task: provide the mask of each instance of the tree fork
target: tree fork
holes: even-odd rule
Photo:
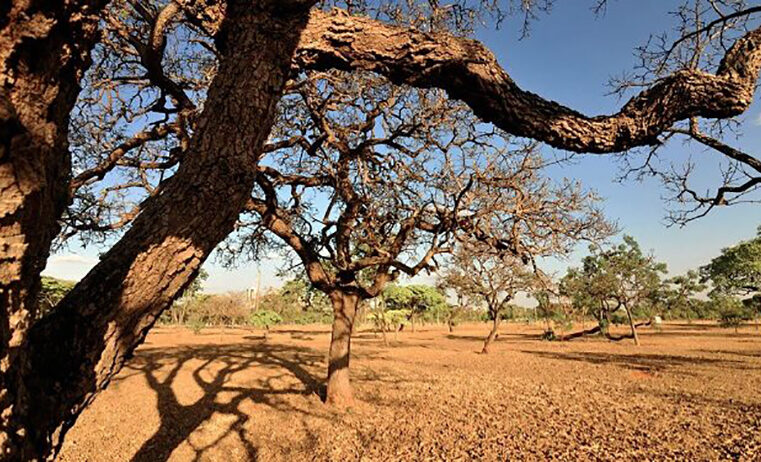
[[[209,90],[205,108],[190,146],[176,174],[160,186],[160,193],[147,202],[127,233],[67,296],[52,314],[33,326],[22,347],[24,359],[13,372],[21,379],[11,423],[14,434],[24,434],[20,460],[31,460],[54,457],[65,433],[83,409],[120,369],[161,313],[188,284],[213,249],[231,231],[253,188],[257,161],[270,130],[298,37],[306,22],[308,5],[283,11],[282,5],[252,5],[246,1],[228,2],[228,17],[217,39],[222,55],[218,74]]]
[[[29,327],[37,316],[37,297],[40,287],[40,273],[45,266],[52,241],[59,230],[57,222],[68,202],[68,179],[70,171],[70,156],[68,150],[68,132],[69,116],[80,90],[78,82],[91,63],[90,53],[98,37],[98,14],[108,1],[102,0],[20,0],[6,3],[0,18],[0,320],[0,459],[16,460],[27,435],[12,423],[18,410],[18,401],[22,386],[14,371],[23,354],[22,347]]]

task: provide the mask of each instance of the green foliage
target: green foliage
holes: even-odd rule
[[[447,303],[444,295],[435,287],[427,285],[406,285],[404,286],[393,284],[386,287],[383,293],[383,297],[387,310],[407,313],[407,318],[411,320],[418,318],[422,318],[428,320],[442,320],[448,318],[450,307]]]
[[[665,308],[664,314],[673,319],[704,319],[705,314],[703,309],[703,303],[694,296],[707,288],[700,280],[699,274],[695,271],[689,271],[683,275],[674,277],[665,281],[664,287],[661,295]]]
[[[189,284],[186,288],[181,297],[182,298],[191,298],[201,293],[203,287],[203,283],[208,279],[209,275],[207,271],[203,269],[200,269],[195,277]]]
[[[190,319],[191,315],[200,310],[200,304],[207,300],[201,293],[203,284],[208,278],[208,274],[204,269],[200,269],[196,277],[186,288],[180,298],[176,300],[171,307],[163,312],[159,319],[159,323],[164,324],[186,324]]]
[[[302,278],[296,278],[286,282],[283,287],[276,291],[272,291],[263,295],[259,301],[259,309],[276,312],[280,315],[284,323],[295,324],[328,323],[332,322],[332,308],[329,298],[322,292],[314,288]]]
[[[159,321],[165,324],[189,324],[211,326],[245,325],[251,323],[252,312],[273,313],[279,317],[279,322],[298,324],[327,323],[332,322],[332,309],[328,298],[320,292],[313,289],[301,279],[295,279],[287,282],[281,289],[268,292],[255,300],[243,293],[212,294],[208,295],[200,293],[201,283],[208,275],[202,270],[197,279],[186,290],[182,297],[176,301],[171,308],[163,313]]]
[[[204,321],[198,318],[191,318],[187,324],[190,329],[191,329],[193,333],[198,334],[199,334],[206,325]]]
[[[367,317],[368,321],[372,322],[376,329],[388,331],[396,329],[399,325],[408,325],[411,311],[406,309],[390,309],[386,310],[382,309],[376,309],[369,313]]]
[[[255,327],[263,328],[268,329],[273,326],[282,323],[283,319],[279,314],[273,311],[267,310],[258,310],[250,313],[249,318],[249,324]]]
[[[704,280],[710,280],[713,285],[712,293],[727,295],[749,295],[761,292],[761,227],[759,227],[757,236],[753,239],[741,242],[731,247],[723,249],[720,255],[712,260],[709,264],[700,268],[701,275]]]
[[[41,288],[38,300],[39,305],[38,318],[40,318],[50,312],[67,293],[73,288],[76,283],[72,281],[63,280],[46,276],[42,276],[41,281]]]
[[[569,297],[575,312],[585,316],[593,316],[599,321],[614,314],[620,308],[628,309],[636,316],[652,316],[659,308],[662,288],[661,275],[666,273],[666,265],[655,261],[653,257],[644,254],[635,239],[630,236],[624,236],[622,243],[606,250],[596,246],[590,247],[591,255],[585,257],[580,268],[571,268],[561,281],[560,288],[562,294]]]
[[[753,316],[751,312],[741,301],[734,297],[723,295],[714,295],[711,299],[718,314],[718,318],[719,322],[722,327],[734,328],[736,330],[746,321],[751,320]]]

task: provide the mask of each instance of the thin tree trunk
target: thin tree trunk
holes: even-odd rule
[[[278,17],[244,2],[228,2],[228,21],[217,40],[222,56],[218,73],[208,92],[208,97],[194,137],[176,174],[161,186],[161,193],[149,201],[126,234],[64,299],[54,312],[30,328],[24,350],[25,360],[17,372],[23,378],[13,422],[14,431],[24,433],[24,459],[42,458],[57,451],[65,433],[83,409],[120,369],[158,317],[193,279],[201,264],[216,246],[232,229],[254,186],[257,160],[274,119],[276,105],[280,97],[300,30],[305,26],[306,14],[296,14],[291,10]]]
[[[107,2],[103,0],[16,0],[2,2],[0,9],[0,460],[21,460],[27,457],[29,441],[17,423],[17,415],[22,409],[23,386],[18,372],[18,363],[23,362],[23,345],[29,328],[38,316],[37,298],[40,288],[40,273],[46,264],[51,244],[59,229],[57,222],[69,201],[68,184],[70,157],[68,150],[68,132],[69,116],[80,90],[78,82],[91,63],[90,53],[97,39],[98,14]]]
[[[334,290],[330,295],[334,313],[334,318],[332,326],[332,333],[328,359],[328,373],[326,403],[340,407],[353,405],[353,395],[350,380],[350,368],[349,370],[351,338],[357,306],[359,299],[357,295]]]
[[[625,308],[630,326],[631,331],[631,335],[633,339],[636,346],[639,346],[640,344],[637,331],[636,328],[631,312],[629,308],[625,306],[624,308]]]
[[[492,324],[492,328],[485,340],[481,353],[482,354],[489,354],[489,347],[492,342],[496,338],[501,319],[500,318],[501,313],[498,309],[494,315]]]

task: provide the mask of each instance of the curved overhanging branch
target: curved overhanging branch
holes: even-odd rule
[[[308,26],[301,38],[294,62],[295,68],[323,70],[330,69],[371,71],[385,76],[395,83],[427,88],[439,88],[469,105],[476,115],[511,134],[536,139],[555,147],[575,152],[608,153],[624,151],[635,147],[658,144],[658,136],[676,122],[693,117],[726,118],[742,114],[752,102],[761,63],[761,27],[747,33],[727,52],[715,74],[694,70],[683,70],[664,78],[631,99],[616,114],[589,117],[562,105],[521,89],[498,63],[494,55],[479,42],[442,33],[426,33],[412,29],[395,27],[373,19],[351,16],[340,9],[329,12],[312,10]]]

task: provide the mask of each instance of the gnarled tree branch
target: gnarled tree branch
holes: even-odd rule
[[[604,153],[618,152],[641,146],[658,144],[657,136],[677,122],[691,117],[726,118],[742,114],[751,104],[761,64],[761,27],[753,30],[737,41],[724,57],[715,75],[694,69],[679,71],[661,80],[632,98],[616,114],[590,117],[520,88],[499,64],[493,54],[479,42],[442,33],[427,33],[391,26],[371,19],[350,16],[338,9],[329,13],[314,9],[307,28],[302,36],[293,66],[303,69],[319,69],[364,70],[382,74],[395,83],[446,90],[450,96],[463,101],[483,120],[494,124],[509,133],[542,141],[554,147],[577,152]]]

